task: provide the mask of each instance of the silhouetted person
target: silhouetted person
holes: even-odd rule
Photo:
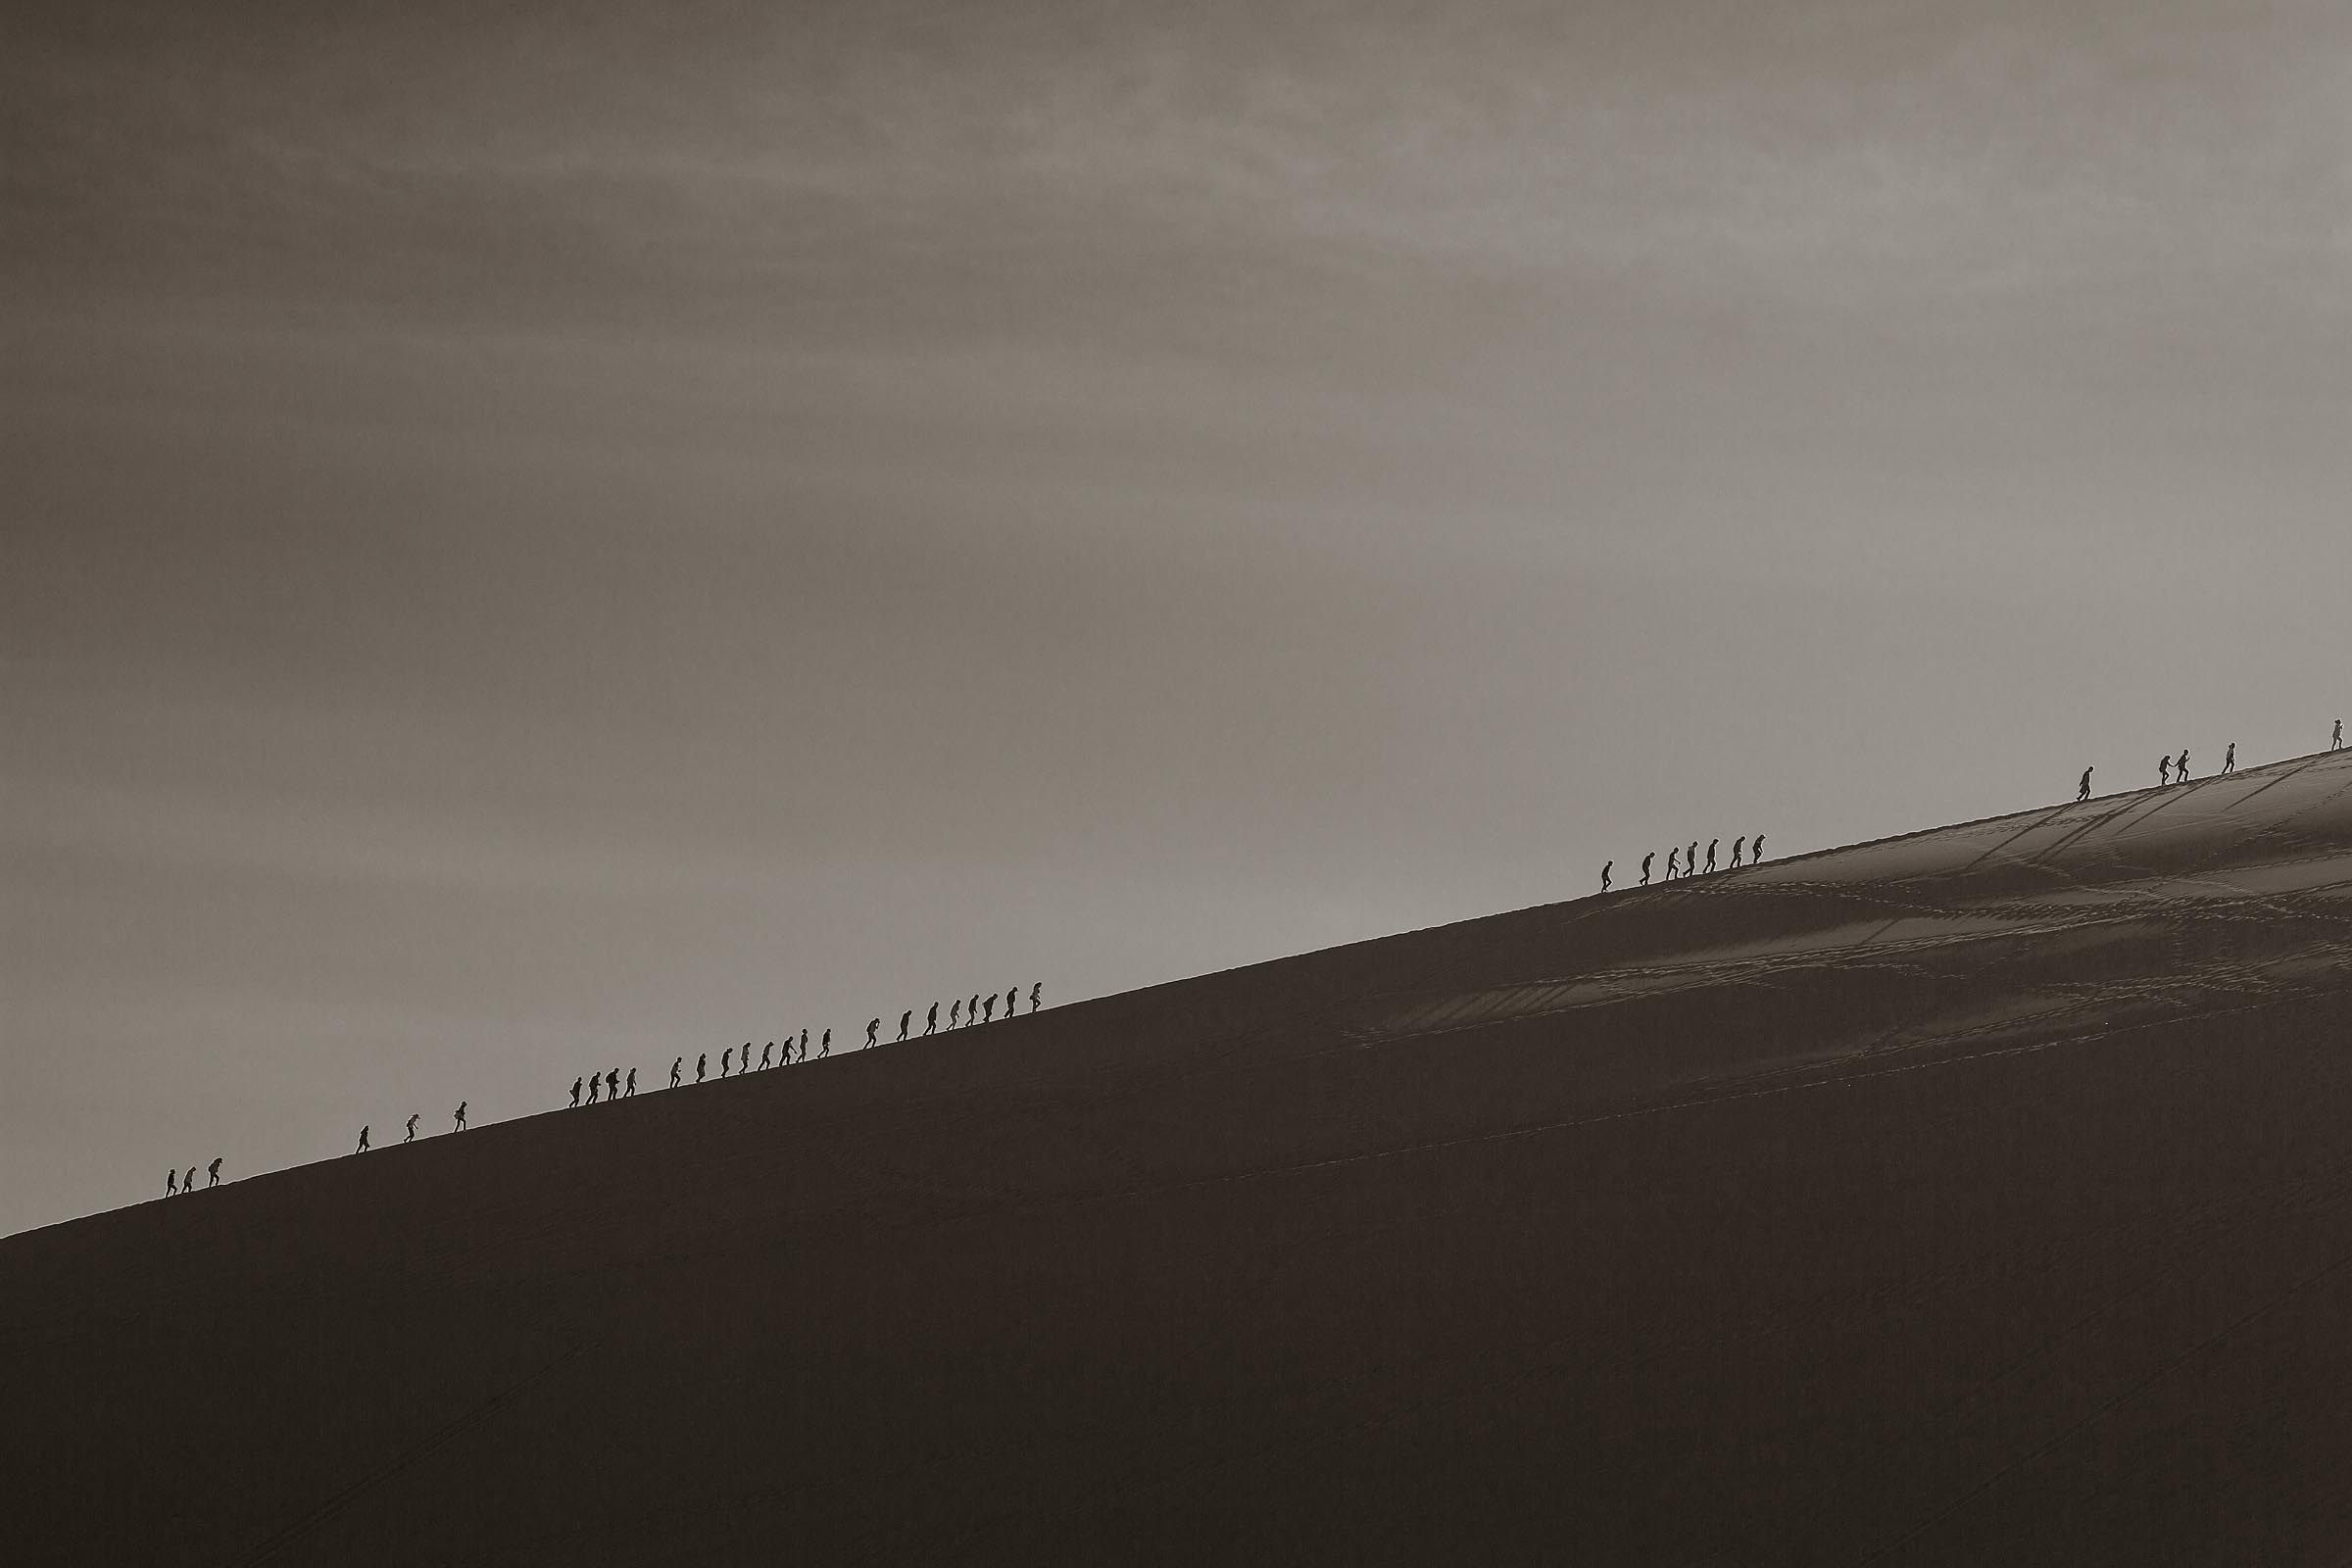
[[[674,1089],[680,1086],[682,1071],[682,1055],[673,1060],[673,1065],[670,1076],[669,1087]]]
[[[980,997],[976,993],[967,1002],[966,1018],[967,1024],[975,1024],[982,1021],[980,1016],[981,1003]]]
[[[182,1180],[182,1186],[183,1194],[192,1193],[195,1189],[194,1179],[196,1174],[197,1166],[188,1167]]]
[[[2175,764],[2175,782],[2183,784],[2188,781],[2190,753],[2185,747]]]
[[[2235,765],[2234,759],[2234,742],[2228,744],[2226,749],[2225,763],[2221,773],[2227,775],[2234,772]]]
[[[207,1166],[208,1176],[208,1188],[220,1186],[220,1170],[222,1163],[222,1157],[217,1157]]]
[[[2160,757],[2160,785],[2169,786],[2172,781],[2172,759],[2169,753]]]
[[[178,1175],[177,1166],[168,1169],[167,1186],[167,1196],[176,1195],[178,1191]]]
[[[2077,798],[2078,802],[2089,799],[2093,768],[2087,766],[2082,774]]]
[[[364,1152],[369,1150],[369,1126],[364,1125],[355,1152]]]
[[[587,1097],[586,1103],[591,1106],[598,1102],[601,1084],[600,1076],[590,1073],[586,1078]]]
[[[1697,842],[1692,840],[1685,853],[1684,873],[1687,877],[1697,873]]]
[[[625,1097],[633,1097],[637,1090],[636,1079],[638,1070],[633,1066],[628,1072],[626,1086]]]
[[[416,1126],[419,1117],[417,1113],[412,1113],[406,1124],[406,1134],[403,1139],[404,1143],[414,1141],[416,1134]]]
[[[1707,848],[1705,870],[1710,873],[1716,870],[1717,848],[1720,840],[1709,840]]]
[[[1730,863],[1730,868],[1738,868],[1741,865],[1743,849],[1745,841],[1743,836],[1736,838]]]
[[[926,1018],[926,1027],[924,1032],[926,1036],[930,1035],[936,1032],[938,1025],[938,1004],[934,1003],[929,1005]]]
[[[805,1064],[808,1058],[808,1031],[805,1028],[800,1031],[798,1039],[799,1049],[799,1060]],[[829,1031],[827,1037],[829,1043]]]
[[[1750,865],[1760,863],[1764,858],[1762,850],[1762,846],[1765,841],[1765,835],[1759,834],[1753,838],[1750,849]]]
[[[707,1074],[707,1053],[698,1054],[697,1071],[695,1080],[698,1085],[704,1082]]]
[[[1670,880],[1675,878],[1678,872],[1680,850],[1670,848],[1668,864],[1666,868],[1666,879]]]
[[[1006,1015],[1008,1019],[1013,1016],[1016,1010],[1018,998],[1018,989],[1009,987],[1005,997],[1005,1005]]]
[[[609,1101],[620,1098],[620,1090],[619,1075],[616,1070],[608,1072],[606,1078]],[[634,1075],[634,1069],[632,1069],[632,1080]]]
[[[950,1018],[950,1029],[960,1027],[962,1007],[962,1002],[958,999],[952,1003]]]
[[[2331,739],[2331,749],[2341,749],[2343,744],[2343,722],[2339,717],[2334,723]]]
[[[1605,861],[1600,875],[1601,891],[1606,892],[1611,890],[1613,864],[1613,860]]]
[[[820,1059],[829,1056],[831,1031],[828,1027],[821,1037],[819,1054]]]
[[[571,1106],[575,1108],[579,1107],[583,1085],[582,1079],[576,1077],[571,1093]]]
[[[1651,868],[1654,858],[1654,851],[1642,857],[1640,884],[1643,886],[1649,885],[1651,878]]]
[[[729,1075],[732,1055],[732,1048],[722,1051],[721,1067],[721,1079]]]
[[[985,999],[985,1011],[984,1022],[993,1022],[994,1010],[997,1000],[992,991]]]
[[[898,1034],[898,1040],[902,1042],[907,1038],[911,1022],[911,1008],[903,1012]]]
[[[454,1130],[465,1130],[467,1124],[466,1120],[467,1102],[463,1100],[454,1114]]]
[[[1029,999],[1032,1012],[1039,1010],[1042,988],[1042,982],[1033,983],[1030,990]]]
[[[869,1049],[875,1045],[880,1020],[876,1018],[869,1021],[866,1031],[865,1045]]]

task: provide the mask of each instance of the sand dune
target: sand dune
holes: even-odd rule
[[[0,1457],[10,1494],[0,1557],[13,1562],[631,1563],[1037,1561],[2305,1562],[2352,1555],[2352,752],[1381,939],[770,1073],[391,1148],[0,1240]]]

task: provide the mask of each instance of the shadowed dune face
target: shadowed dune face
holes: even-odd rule
[[[634,1562],[1030,1560],[2304,1561],[2352,1552],[2352,1048],[2344,1028],[2352,753],[1398,936],[765,1074],[399,1147],[0,1241],[0,1461],[18,1484],[8,1532],[35,1562]]]

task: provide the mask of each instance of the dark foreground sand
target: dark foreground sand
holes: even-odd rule
[[[0,1240],[0,1561],[122,1563],[1344,1562],[2305,1563],[2352,1558],[2352,1031],[2347,1025],[2352,752],[1368,943],[763,1075],[393,1148]]]

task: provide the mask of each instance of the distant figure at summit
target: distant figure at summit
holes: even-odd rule
[[[466,1129],[467,1102],[462,1100],[454,1114],[454,1126],[453,1131]]]
[[[1753,838],[1750,848],[1750,865],[1759,864],[1764,858],[1762,850],[1762,846],[1765,841],[1765,835],[1759,834]]]
[[[354,1153],[368,1152],[369,1148],[369,1136],[370,1130],[368,1126],[364,1125]]]
[[[2093,768],[2087,766],[2082,774],[2077,797],[2078,802],[2087,800],[2090,795]]]
[[[1684,875],[1689,876],[1697,874],[1697,841],[1692,840],[1686,851]]]
[[[2189,778],[2190,752],[2185,747],[2175,763],[2175,783],[2185,784]]]
[[[707,1053],[698,1054],[697,1070],[695,1080],[698,1085],[705,1081],[708,1061]]]
[[[1668,864],[1665,870],[1665,879],[1670,880],[1675,879],[1678,873],[1679,854],[1679,849],[1670,848]]]
[[[985,1007],[984,1022],[993,1022],[994,1010],[997,999],[992,991],[985,999]]]
[[[608,1093],[607,1097],[609,1102],[620,1098],[620,1087],[618,1071],[614,1070],[607,1072],[606,1079]],[[634,1069],[632,1069],[632,1079],[634,1074]]]
[[[220,1172],[223,1157],[217,1156],[212,1160],[207,1168],[208,1172],[208,1188],[220,1186]]]
[[[979,994],[974,994],[967,1003],[966,1013],[967,1025],[978,1025],[981,1021],[981,1000]]]
[[[592,1106],[598,1102],[601,1084],[599,1075],[591,1073],[586,1076],[587,1096],[586,1103]]]
[[[904,1042],[907,1037],[910,1029],[912,1012],[910,1008],[903,1012],[897,1040]]]
[[[416,1135],[416,1128],[419,1115],[413,1112],[406,1122],[406,1134],[403,1139],[404,1143],[413,1142]]]
[[[167,1182],[167,1196],[176,1195],[178,1191],[178,1170],[175,1165],[168,1169]]]
[[[819,1055],[820,1059],[829,1055],[831,1031],[828,1027],[823,1032],[820,1043]]]
[[[962,1001],[958,999],[952,1002],[949,1025],[951,1029],[960,1027],[962,1007]]]
[[[579,1105],[584,1081],[580,1078],[576,1077],[571,1093],[571,1106],[576,1109]]]
[[[1008,1019],[1013,1016],[1017,1008],[1018,997],[1018,986],[1008,989],[1005,995],[1005,1011]]]
[[[2234,753],[2235,749],[2233,741],[2226,747],[2225,762],[2221,771],[2225,775],[2233,773],[2235,769]]]
[[[1740,868],[1742,863],[1742,855],[1745,842],[1744,836],[1736,838],[1730,862],[1730,868]]]
[[[674,1059],[669,1082],[669,1088],[674,1089],[680,1086],[682,1071],[682,1055]]]
[[[1039,1010],[1042,988],[1042,982],[1034,982],[1030,988],[1029,1001],[1032,1012]]]
[[[729,1075],[732,1054],[732,1047],[722,1051],[721,1065],[721,1075],[722,1079]]]
[[[2341,749],[2343,745],[2343,722],[2339,717],[2334,723],[2330,749]]]
[[[1716,870],[1717,851],[1720,839],[1710,839],[1707,848],[1705,869],[1708,873],[1712,873]]]
[[[804,1027],[799,1033],[798,1041],[799,1051],[798,1059],[805,1064],[808,1058],[808,1031]],[[829,1030],[826,1037],[829,1043]]]
[[[192,1193],[195,1189],[194,1179],[196,1174],[197,1167],[193,1166],[188,1167],[182,1181],[183,1193]]]
[[[627,1083],[624,1097],[633,1097],[637,1090],[636,1080],[637,1070],[634,1066],[629,1070],[627,1077]]]
[[[1645,886],[1649,885],[1651,881],[1651,869],[1654,858],[1654,851],[1644,855],[1642,858],[1640,881],[1639,885]]]
[[[937,1031],[939,1021],[938,1010],[938,1004],[935,1001],[928,1008],[924,1033],[927,1037]]]
[[[1611,891],[1613,860],[1604,862],[1600,875],[1601,892]]]
[[[760,1065],[762,1070],[768,1069],[771,1064],[776,1043],[770,1041],[762,1052]]]
[[[2172,759],[2169,753],[2160,757],[2160,785],[2165,786],[2171,785]]]

